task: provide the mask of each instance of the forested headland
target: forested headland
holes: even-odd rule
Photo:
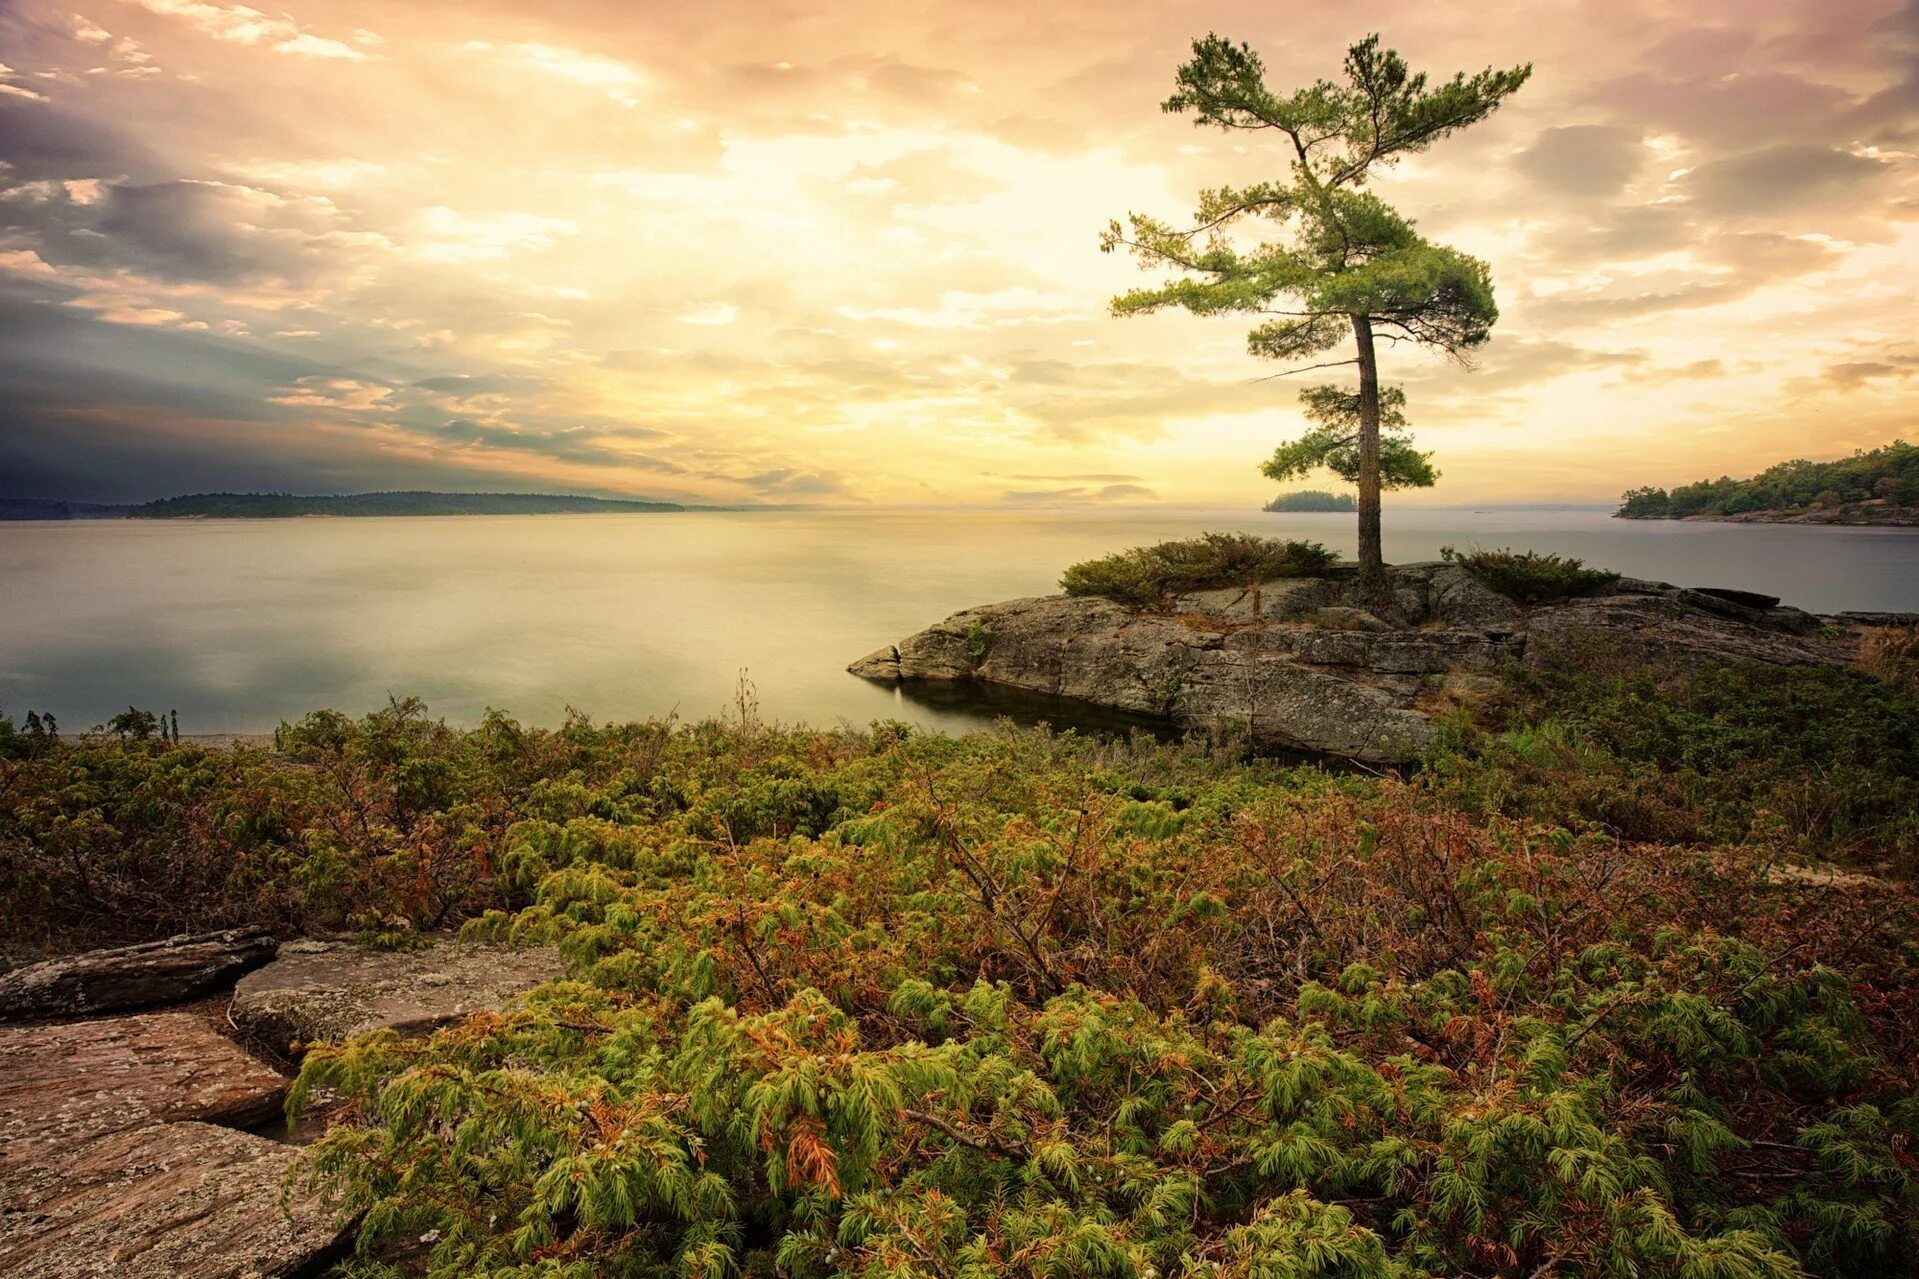
[[[1760,522],[1919,525],[1919,446],[1897,439],[1888,445],[1826,462],[1797,459],[1780,463],[1750,478],[1703,480],[1669,490],[1650,486],[1627,491],[1616,516],[1631,519],[1697,519]]]

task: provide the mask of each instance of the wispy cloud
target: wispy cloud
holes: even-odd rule
[[[1260,44],[1281,84],[1331,74],[1352,34],[1349,10],[1328,2],[1293,6],[1282,33],[1256,0],[1221,0],[1203,14],[1146,0],[955,9],[935,0],[830,0],[822,6],[501,3],[130,0],[80,6],[21,0],[0,21],[0,472],[74,495],[179,484],[278,485],[292,475],[646,492],[711,501],[1231,502],[1249,507],[1269,494],[1254,464],[1301,424],[1292,382],[1245,353],[1243,317],[1111,319],[1106,301],[1139,279],[1128,262],[1096,252],[1097,228],[1132,209],[1178,219],[1201,188],[1283,173],[1288,157],[1257,136],[1220,136],[1157,110],[1190,38],[1207,26]],[[1387,0],[1368,19],[1433,72],[1535,60],[1535,80],[1492,120],[1418,158],[1377,188],[1430,233],[1492,262],[1503,319],[1474,373],[1396,349],[1386,358],[1446,476],[1441,488],[1403,501],[1606,497],[1632,483],[1740,469],[1750,459],[1843,451],[1909,429],[1911,297],[1919,290],[1919,134],[1911,5],[1752,3],[1734,19],[1650,0],[1623,0],[1605,23],[1547,0],[1489,0],[1469,16]]]

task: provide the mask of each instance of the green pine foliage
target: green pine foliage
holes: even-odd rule
[[[1270,479],[1283,482],[1298,479],[1323,468],[1348,484],[1358,484],[1361,470],[1361,407],[1358,393],[1336,385],[1325,384],[1303,388],[1299,398],[1312,428],[1301,437],[1278,446],[1271,458],[1261,465],[1261,473]],[[1428,452],[1420,452],[1413,444],[1405,409],[1406,398],[1402,387],[1382,386],[1378,393],[1380,486],[1386,490],[1433,486],[1439,477]]]
[[[1602,824],[1477,808],[1437,770],[1407,782],[1245,760],[1198,743],[1121,742],[1007,731],[946,738],[888,724],[826,733],[741,723],[523,726],[500,714],[461,732],[402,702],[361,721],[325,712],[282,728],[278,750],[217,752],[155,736],[0,733],[0,886],[15,944],[64,925],[82,867],[121,934],[172,930],[162,907],[295,929],[362,928],[382,943],[459,920],[473,936],[558,945],[570,971],[508,1012],[479,1014],[421,1041],[382,1033],[309,1051],[290,1106],[331,1122],[301,1165],[357,1225],[352,1274],[462,1276],[1241,1276],[1909,1275],[1919,1251],[1917,896],[1902,879],[1842,890],[1768,874],[1782,849],[1766,837],[1637,845]],[[1804,773],[1919,716],[1854,684],[1768,706],[1757,677],[1722,689],[1664,687],[1677,709],[1609,749],[1691,762],[1707,786],[1769,749]],[[1585,685],[1540,693],[1542,706],[1594,698]],[[1590,715],[1623,735],[1637,712]]]
[[[1533,551],[1518,552],[1508,549],[1487,550],[1475,547],[1462,551],[1448,545],[1441,548],[1443,558],[1468,570],[1493,590],[1524,604],[1546,603],[1597,593],[1615,584],[1621,576],[1618,572],[1587,568],[1581,559]]]
[[[1257,359],[1310,360],[1273,376],[1351,365],[1357,382],[1309,388],[1300,396],[1312,429],[1278,448],[1261,470],[1283,482],[1323,468],[1357,486],[1359,584],[1379,603],[1387,598],[1378,502],[1382,489],[1431,486],[1438,474],[1408,434],[1404,390],[1380,384],[1378,342],[1430,347],[1464,363],[1487,341],[1498,316],[1490,267],[1481,260],[1428,239],[1377,193],[1371,181],[1456,132],[1487,119],[1531,77],[1531,64],[1432,81],[1372,34],[1349,47],[1339,76],[1288,90],[1269,83],[1265,61],[1250,45],[1212,33],[1194,41],[1162,110],[1191,115],[1196,126],[1246,135],[1235,151],[1266,156],[1270,177],[1247,186],[1204,189],[1183,224],[1135,213],[1109,223],[1100,248],[1127,251],[1143,269],[1167,274],[1162,282],[1113,297],[1111,311],[1122,318],[1176,307],[1197,316],[1251,316],[1246,350]],[[1352,358],[1318,360],[1351,340]]]
[[[751,772],[809,767],[845,803],[828,829],[799,834],[776,799],[750,835],[698,799],[676,821],[629,824],[552,812],[513,831],[513,872],[533,902],[469,924],[481,936],[558,943],[575,970],[511,1014],[478,1016],[423,1043],[382,1034],[311,1053],[292,1107],[325,1090],[347,1100],[348,1118],[312,1147],[308,1170],[361,1216],[362,1249],[427,1236],[434,1275],[1132,1276],[1666,1274],[1769,1276],[1903,1272],[1919,1243],[1910,1017],[1889,1004],[1915,996],[1909,936],[1867,900],[1834,902],[1816,926],[1744,856],[1638,856],[1607,838],[1436,815],[1406,789],[1215,765],[1157,747],[1144,756],[1052,738],[912,738],[887,729],[872,737],[765,735],[726,747]]]
[[[1267,580],[1318,575],[1330,567],[1336,556],[1320,543],[1216,532],[1193,539],[1160,543],[1074,564],[1063,573],[1060,587],[1070,596],[1101,596],[1133,608],[1158,610],[1168,608],[1181,593],[1220,588],[1234,588],[1251,591]]]

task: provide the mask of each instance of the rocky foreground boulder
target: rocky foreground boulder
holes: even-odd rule
[[[1592,644],[1649,657],[1755,660],[1783,664],[1850,661],[1854,646],[1844,627],[1750,592],[1689,588],[1623,578],[1600,595],[1527,608],[1491,590],[1466,569],[1445,562],[1396,566],[1390,575],[1397,615],[1389,620],[1358,606],[1349,567],[1321,577],[1271,580],[1255,591],[1215,590],[1184,595],[1164,612],[1141,612],[1098,597],[1048,596],[971,608],[851,664],[850,672],[875,681],[979,681],[1115,708],[1197,729],[1245,731],[1258,746],[1332,754],[1371,763],[1397,763],[1413,757],[1433,739],[1432,715],[1455,698],[1489,690],[1508,662],[1541,662]]]
[[[314,1195],[283,1184],[296,1154],[294,1148],[238,1129],[270,1120],[280,1109],[289,1080],[247,1054],[198,1013],[174,1012],[0,1030],[0,1275],[12,1279],[68,1279],[79,1276],[225,1279],[302,1274],[334,1249],[341,1233],[334,1213]]]
[[[230,1014],[233,1024],[251,1041],[289,1056],[319,1040],[336,1041],[373,1030],[392,1029],[404,1035],[420,1035],[479,1010],[496,1010],[533,987],[563,975],[565,964],[558,951],[549,947],[522,948],[446,940],[405,952],[373,952],[342,942],[309,941],[286,943],[276,961],[249,974],[237,984]]]
[[[384,1028],[417,1035],[472,1012],[497,1009],[564,970],[558,951],[436,941],[403,953],[368,952],[343,942],[277,942],[264,932],[236,931],[92,952],[13,971],[0,980],[9,1008],[36,1018],[83,1015],[130,1004],[176,1002],[240,980],[232,1005],[0,1028],[0,1279],[77,1279],[81,1276],[200,1279],[263,1279],[319,1273],[341,1250],[342,1224],[335,1210],[293,1177],[297,1148],[260,1134],[279,1121],[290,1080],[223,1032],[237,1025],[251,1042],[289,1054],[311,1042]]]
[[[279,940],[267,929],[245,928],[208,933],[176,936],[159,941],[111,949],[95,950],[29,965],[0,974],[0,1021],[48,1020],[177,1003],[231,986],[241,975],[274,959]]]

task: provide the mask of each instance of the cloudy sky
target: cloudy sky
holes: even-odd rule
[[[1429,233],[1493,263],[1503,319],[1476,372],[1395,350],[1388,364],[1445,476],[1429,502],[1607,500],[1629,485],[1746,472],[1789,455],[1829,456],[1915,432],[1911,395],[1919,363],[1919,5],[1878,0],[1474,0],[1473,5],[1197,0],[728,0],[642,5],[609,0],[304,0],[258,9],[206,0],[4,0],[0,19],[0,494],[124,500],[209,489],[500,489],[652,495],[724,502],[1025,503],[1252,503],[1270,494],[1254,465],[1300,424],[1292,384],[1244,353],[1242,321],[1109,317],[1105,300],[1139,281],[1129,261],[1097,252],[1099,228],[1129,210],[1179,217],[1201,187],[1284,173],[1270,140],[1201,130],[1157,110],[1191,38],[1212,28],[1261,48],[1280,87],[1334,72],[1346,45],[1376,27],[1417,65],[1439,73],[1533,61],[1535,79],[1493,119],[1401,168],[1379,188]]]

